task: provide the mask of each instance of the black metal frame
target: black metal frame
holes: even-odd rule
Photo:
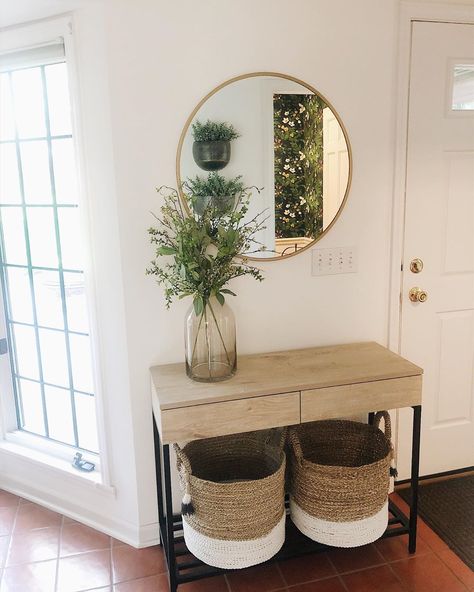
[[[229,571],[212,567],[197,559],[187,550],[182,532],[182,518],[180,514],[173,514],[170,457],[169,444],[162,444],[155,418],[153,418],[155,457],[160,538],[166,558],[170,584],[170,592],[176,592],[180,584],[225,573]],[[409,518],[390,499],[389,504],[389,527],[381,537],[385,538],[409,534],[408,550],[412,555],[416,550],[418,499],[419,464],[421,420],[421,405],[413,406],[412,456],[411,469],[411,484],[412,492]],[[297,530],[289,517],[289,500],[286,499],[287,518],[285,543],[280,551],[270,562],[327,550],[328,546],[312,541]],[[369,413],[369,423],[373,423],[374,413]]]

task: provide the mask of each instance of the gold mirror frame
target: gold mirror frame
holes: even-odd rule
[[[302,248],[292,253],[276,257],[260,257],[242,256],[243,260],[248,260],[262,262],[277,261],[286,259],[299,254],[313,247],[333,226],[338,219],[346,203],[351,186],[353,162],[352,159],[352,150],[347,131],[338,113],[330,102],[319,92],[312,86],[293,76],[275,72],[254,72],[234,77],[222,83],[216,87],[200,100],[187,119],[180,136],[177,148],[176,159],[176,177],[178,190],[181,201],[188,214],[193,215],[182,191],[182,183],[180,167],[182,150],[185,138],[191,124],[194,118],[204,103],[222,89],[229,85],[244,79],[259,77],[276,77],[292,81],[304,87],[324,101],[334,114],[342,130],[347,145],[349,166],[347,185],[343,199],[339,208],[332,221],[322,233],[310,243]]]

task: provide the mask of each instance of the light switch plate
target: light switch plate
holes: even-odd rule
[[[356,247],[332,247],[334,248],[312,249],[312,275],[316,276],[338,274],[349,273],[353,273],[357,272],[357,251]]]

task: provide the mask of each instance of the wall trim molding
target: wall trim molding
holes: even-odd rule
[[[113,518],[88,510],[87,515],[82,508],[71,502],[74,496],[70,496],[68,501],[63,498],[56,497],[52,491],[32,484],[31,480],[14,478],[1,474],[0,479],[0,488],[46,508],[66,516],[117,539],[136,548],[159,544],[159,528],[158,523],[148,524],[137,528],[137,525],[124,519]]]

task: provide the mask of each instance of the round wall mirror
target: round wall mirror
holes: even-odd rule
[[[231,79],[210,92],[196,107],[188,119],[181,135],[177,153],[177,180],[181,196],[188,208],[182,189],[183,184],[204,190],[209,184],[214,187],[259,187],[261,191],[253,190],[247,215],[251,219],[263,210],[266,221],[258,239],[261,249],[247,258],[275,260],[290,256],[310,247],[332,227],[344,206],[350,187],[352,168],[351,150],[346,130],[336,111],[324,97],[308,84],[290,76],[274,73],[253,73]],[[226,196],[217,196],[225,205]]]

